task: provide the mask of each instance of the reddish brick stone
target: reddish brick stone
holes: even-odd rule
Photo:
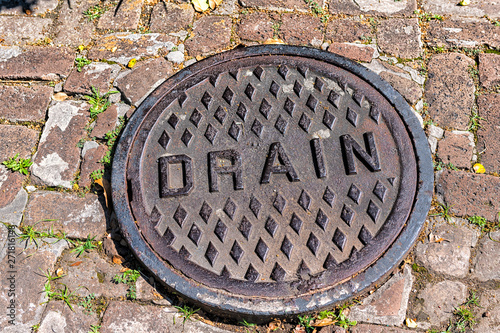
[[[432,226],[431,232],[435,239],[443,239],[443,242],[436,242],[434,239],[430,240],[426,237],[422,242],[418,242],[416,249],[416,262],[420,265],[433,272],[450,276],[456,278],[465,278],[469,272],[469,261],[471,257],[471,251],[478,241],[479,233],[477,230],[472,230],[465,225],[469,224],[467,220],[455,218],[453,224],[449,224],[441,217],[436,217],[431,219],[436,221]]]
[[[495,172],[500,173],[500,130],[500,94],[488,94],[479,96],[478,100],[479,114],[485,120],[480,120],[481,127],[477,130],[478,144],[477,151],[482,152],[480,160],[488,172]]]
[[[61,186],[67,188],[72,188],[71,180],[73,181],[79,165],[80,159],[80,150],[77,146],[78,141],[86,135],[85,128],[89,119],[89,105],[85,103],[73,101],[64,101],[55,104],[49,108],[48,115],[48,119],[43,130],[37,152],[34,157],[31,169],[33,178],[35,182],[50,186]]]
[[[394,276],[376,291],[372,294],[364,299],[362,303],[353,307],[349,316],[350,320],[352,320],[390,325],[399,325],[404,320],[408,303],[408,299],[413,281],[410,268],[405,266],[404,271]]]
[[[100,0],[82,0],[78,1],[63,1],[58,17],[58,23],[55,29],[56,31],[54,41],[54,45],[66,45],[74,47],[84,44],[88,44],[90,41],[95,29],[94,24],[85,18],[84,14],[89,8],[100,4]]]
[[[335,15],[342,14],[354,15],[367,14],[381,16],[385,16],[392,15],[390,16],[403,15],[412,15],[417,8],[416,0],[404,0],[400,1],[388,0],[380,0],[376,1],[370,0],[338,0],[334,1],[331,1],[329,5],[330,12]]]
[[[491,88],[496,85],[500,85],[500,55],[496,54],[479,54],[479,74],[481,85],[487,88]]]
[[[300,10],[304,11],[309,9],[309,8],[305,1],[297,0],[240,0],[240,3],[245,7],[255,7],[263,9],[274,10]],[[315,2],[322,7],[324,2],[323,0],[319,0]]]
[[[44,14],[48,11],[51,11],[57,8],[58,0],[31,1],[21,0],[0,0],[0,9],[2,14],[13,15],[26,15],[26,10],[30,11],[32,15]]]
[[[82,197],[70,194],[52,191],[37,191],[31,194],[25,213],[23,224],[32,226],[36,224],[39,230],[48,230],[50,226],[56,231],[66,232],[68,237],[79,238],[86,238],[89,234],[96,237],[96,239],[100,239],[106,231],[106,223],[104,207],[96,194],[89,193]],[[47,219],[55,221],[42,221]]]
[[[0,62],[0,79],[24,80],[24,79],[47,80],[58,80],[67,77],[74,63],[74,52],[67,48],[45,47],[27,47],[23,49],[16,47],[0,47],[0,59],[5,60]]]
[[[442,127],[450,127],[463,130],[466,130],[468,125],[472,107],[474,103],[474,83],[469,74],[469,66],[473,66],[475,62],[463,54],[455,53],[447,53],[433,56],[429,62],[428,67],[428,79],[426,82],[425,98],[429,105],[428,110],[431,117]]]
[[[413,19],[390,19],[380,22],[377,31],[377,42],[382,52],[387,53],[402,58],[418,58],[422,53],[421,31],[417,19]]]
[[[465,6],[458,6],[456,2],[448,0],[423,0],[422,3],[424,11],[435,14],[456,16],[471,17],[476,17],[480,18],[486,16],[493,18],[497,18],[500,17],[500,3],[495,0],[491,0],[471,1],[469,5]]]
[[[315,17],[307,15],[301,15],[290,13],[286,13],[281,16],[282,23],[279,34],[280,38],[289,44],[304,45],[314,45],[323,43],[323,26],[319,17]]]
[[[111,65],[104,63],[91,63],[91,64],[84,66],[79,73],[76,68],[72,71],[64,85],[64,91],[72,93],[87,94],[92,93],[91,87],[93,86],[99,89],[101,94],[106,93],[109,89],[110,82],[115,79],[121,69],[119,65]]]
[[[32,151],[35,146],[39,136],[39,132],[23,126],[7,125],[0,125],[0,147],[2,148],[0,151],[0,163],[18,154],[19,154],[19,158],[30,158]]]
[[[482,45],[488,45],[491,47],[496,48],[500,47],[500,26],[496,26],[485,20],[472,20],[462,19],[460,20],[446,20],[442,21],[436,20],[432,20],[429,24],[426,41],[431,46],[462,47],[472,48]]]
[[[56,261],[64,249],[68,247],[67,243],[62,241],[52,244],[46,244],[38,239],[36,244],[40,244],[38,248],[32,243],[25,248],[25,242],[15,241],[15,255],[16,259],[15,268],[15,288],[16,294],[14,298],[9,294],[9,288],[5,287],[0,289],[0,307],[6,309],[11,299],[15,300],[16,311],[15,326],[8,323],[11,319],[6,315],[0,316],[0,332],[30,332],[33,325],[39,323],[46,305],[48,298],[44,291],[44,284],[47,280],[41,272],[53,272]],[[0,270],[0,277],[1,281],[6,281],[12,273],[7,269]],[[8,267],[13,257],[5,256],[0,263],[3,267]]]
[[[95,125],[91,133],[91,137],[103,138],[107,132],[113,130],[116,126],[117,121],[118,117],[118,108],[116,104],[112,104],[114,105],[109,106],[106,111],[98,115]]]
[[[130,60],[134,58],[139,60],[145,57],[156,56],[164,49],[171,49],[178,40],[174,37],[159,33],[143,34],[138,34],[116,33],[99,38],[91,49],[88,54],[88,58],[94,60],[99,60],[104,59],[122,64],[127,65]]]
[[[470,168],[473,155],[474,141],[473,133],[457,131],[452,132],[446,131],[443,139],[438,144],[438,154],[441,161],[447,164],[450,163],[459,168]]]
[[[48,36],[48,27],[52,24],[52,20],[47,18],[33,17],[12,17],[2,16],[0,19],[0,37],[3,45],[23,45],[27,43],[33,43],[43,39]]]
[[[413,330],[405,329],[394,327],[389,327],[376,325],[366,324],[359,324],[350,328],[350,333],[409,333],[416,332]]]
[[[500,281],[500,271],[498,268],[500,264],[500,255],[499,257],[500,249],[500,231],[490,233],[489,237],[483,237],[479,246],[478,251],[474,260],[474,277],[482,282],[493,280]]]
[[[22,184],[25,177],[21,173],[17,172],[13,172],[9,170],[4,166],[0,164],[0,208],[4,208],[12,202],[18,193],[22,188]]]
[[[238,27],[237,33],[241,39],[245,40],[258,41],[262,42],[270,38],[273,38],[274,32],[273,27],[273,22],[271,18],[266,13],[257,12],[241,16],[241,21]]]
[[[29,88],[22,86],[0,86],[0,117],[12,121],[33,121],[37,122],[45,119],[46,112],[53,90],[52,88],[44,86],[33,86]]]
[[[119,2],[116,7],[108,9],[100,18],[98,24],[98,29],[125,30],[133,30],[137,29],[139,23],[142,10],[142,7],[144,0],[124,0]]]
[[[104,168],[103,164],[100,162],[105,155],[108,150],[108,147],[104,145],[101,145],[96,148],[87,150],[84,156],[81,167],[80,178],[79,186],[84,187],[91,187],[92,181],[89,175],[94,171],[99,170],[103,170]]]
[[[375,50],[373,48],[365,46],[360,46],[352,44],[340,43],[333,43],[328,47],[328,51],[332,52],[357,61],[368,62],[372,61],[373,54]]]
[[[362,22],[349,19],[338,19],[330,22],[328,25],[325,37],[325,39],[334,42],[352,42],[366,40],[374,37],[371,31],[371,27],[369,23]]]
[[[194,23],[193,31],[191,37],[185,41],[185,45],[188,52],[192,57],[197,55],[212,53],[223,49],[229,46],[231,37],[232,18],[228,16],[205,16]]]
[[[460,282],[446,280],[435,284],[427,284],[424,290],[419,293],[417,297],[424,301],[416,307],[422,307],[421,311],[425,313],[426,317],[428,317],[431,325],[440,326],[440,325],[448,322],[448,320],[452,318],[455,308],[465,302],[468,294],[466,285]]]
[[[380,76],[395,88],[411,105],[415,104],[423,95],[421,87],[417,83],[413,81],[392,73],[384,71],[380,73]],[[399,71],[406,73],[397,67],[394,67]]]
[[[490,221],[496,221],[500,210],[500,178],[482,174],[474,174],[462,171],[455,171],[445,170],[440,176],[436,188],[436,192],[450,208],[450,212],[462,216],[471,216],[476,215],[484,217]]]
[[[73,306],[73,310],[72,312],[64,301],[50,301],[47,305],[38,329],[38,332],[64,332],[85,333],[89,332],[90,325],[97,325],[99,320],[97,314],[89,308],[85,308],[82,306]]]
[[[152,32],[162,32],[167,33],[176,32],[184,29],[188,29],[189,25],[192,24],[194,15],[194,10],[192,5],[187,3],[176,4],[171,2],[166,3],[164,2],[158,2],[154,7],[151,16],[150,26]]]
[[[128,102],[137,106],[141,103],[144,98],[173,73],[172,64],[163,58],[157,58],[155,59],[142,62],[136,65],[133,70],[119,75],[119,76],[115,81],[115,85],[122,93],[125,98]]]

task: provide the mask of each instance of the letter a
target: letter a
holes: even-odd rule
[[[265,164],[261,180],[262,184],[270,182],[271,173],[286,173],[290,181],[295,182],[300,180],[284,150],[279,142],[275,142],[270,145],[269,152]],[[282,165],[275,165],[276,156],[278,160]]]

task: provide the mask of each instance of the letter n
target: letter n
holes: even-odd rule
[[[381,170],[377,151],[372,131],[363,134],[366,150],[364,150],[349,134],[341,135],[340,140],[344,161],[345,170],[347,175],[352,175],[357,174],[356,164],[354,159],[354,155],[372,172],[380,171]]]

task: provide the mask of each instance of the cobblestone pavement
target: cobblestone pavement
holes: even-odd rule
[[[88,332],[100,326],[100,332],[269,332],[267,322],[255,327],[200,312],[185,322],[174,306],[183,306],[182,300],[162,289],[153,278],[144,273],[135,281],[113,282],[114,276],[123,274],[125,268],[139,268],[120,234],[114,214],[108,209],[101,185],[94,184],[91,177],[109,179],[109,153],[122,125],[151,91],[176,71],[212,54],[242,45],[255,45],[274,39],[287,44],[306,45],[341,54],[365,65],[394,86],[415,110],[427,134],[435,163],[436,176],[434,204],[416,247],[387,281],[343,312],[359,323],[348,332],[450,332],[458,331],[500,332],[500,234],[499,230],[500,188],[500,2],[489,0],[471,0],[469,6],[457,6],[458,0],[239,0],[224,0],[216,10],[203,14],[196,13],[189,1],[129,0],[93,0],[0,0],[0,162],[15,156],[32,159],[28,175],[10,171],[0,165],[0,221],[0,244],[1,252],[0,331],[9,332]],[[10,244],[8,231],[13,229],[26,234],[37,229],[34,240],[16,244],[16,325],[10,325],[6,310],[9,303],[8,269]],[[86,96],[94,86],[102,92],[119,90],[109,95],[110,107],[98,116],[91,114]],[[299,318],[287,318],[275,332],[307,332],[296,327]],[[95,247],[78,255],[78,240],[83,243],[90,236]],[[326,326],[320,332],[347,332],[338,326]],[[475,173],[472,166],[479,161],[487,171],[483,174]],[[406,318],[414,320],[417,328],[408,328]],[[137,59],[135,66],[128,65],[131,59]]]

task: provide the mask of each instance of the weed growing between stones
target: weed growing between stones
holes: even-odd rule
[[[469,125],[468,130],[471,131],[476,132],[479,128],[483,127],[479,124],[479,121],[485,120],[484,118],[480,117],[477,111],[473,110],[472,113],[469,123]]]
[[[90,114],[91,118],[95,118],[99,114],[103,112],[108,108],[111,103],[108,99],[109,95],[119,93],[118,91],[109,91],[101,96],[99,88],[92,86],[92,95],[87,95],[83,96],[91,105],[90,110]]]
[[[319,312],[318,314],[314,316],[306,315],[302,316],[298,315],[298,325],[305,329],[306,333],[311,333],[315,331],[317,327],[322,327],[331,325],[335,325],[347,330],[352,326],[356,325],[358,321],[350,321],[347,317],[344,311],[351,305],[347,304],[340,307],[334,311],[329,311],[327,310]]]
[[[95,300],[95,295],[96,294],[92,293],[83,298],[77,305],[78,305],[84,308],[83,312],[89,315],[93,313],[94,313],[93,301]]]
[[[75,59],[75,66],[77,67],[77,71],[80,73],[84,66],[85,66],[91,63],[91,61],[83,57],[79,57]]]
[[[442,21],[444,16],[435,14],[423,12],[418,9],[414,11],[414,13],[418,18],[420,21],[424,22],[428,22],[432,20],[437,20]]]
[[[86,17],[89,22],[93,21],[101,17],[105,10],[100,6],[98,5],[94,5],[96,6],[91,7],[83,13],[84,17]]]
[[[191,320],[192,315],[196,313],[200,309],[195,309],[190,307],[187,305],[183,305],[182,307],[178,306],[174,306],[180,313],[180,317],[183,318],[183,326],[187,320]],[[174,323],[175,325],[175,315],[173,318]]]
[[[428,215],[431,216],[440,216],[444,218],[447,222],[451,222],[452,215],[451,214],[449,211],[452,206],[451,206],[444,204],[438,203],[439,207],[441,211],[439,212],[440,213]]]
[[[49,238],[53,238],[57,239],[57,241],[64,240],[71,244],[72,242],[69,238],[68,240],[66,233],[60,232],[55,233],[51,228],[46,231],[39,231],[34,228],[38,223],[45,222],[57,221],[53,219],[45,219],[39,221],[33,226],[23,226],[19,227],[21,234],[18,235],[18,239],[20,239],[20,242],[25,242],[25,247],[26,247],[33,243],[35,244],[36,248],[38,248],[37,240],[40,240],[46,243],[44,239]]]
[[[136,270],[128,270],[120,274],[118,274],[113,277],[113,282],[126,284],[130,287],[127,293],[127,297],[132,300],[136,299],[136,282],[137,280],[140,276],[140,271]]]
[[[323,24],[327,22],[329,18],[329,14],[324,11],[323,9],[316,1],[312,0],[304,0],[304,2],[308,5],[312,12],[315,16],[319,16],[321,21]]]
[[[102,327],[99,325],[91,325],[90,330],[88,333],[99,333],[99,329]]]
[[[7,160],[2,162],[2,164],[6,166],[6,168],[13,171],[13,172],[17,171],[24,175],[28,175],[28,169],[33,163],[30,159],[26,159],[20,158],[18,161],[19,153],[18,153],[13,157],[12,157]]]
[[[77,257],[86,252],[92,249],[96,248],[96,247],[93,243],[96,236],[95,236],[91,238],[89,234],[86,239],[85,242],[77,241],[73,242],[73,244],[77,246],[69,252],[75,252],[77,253]]]

